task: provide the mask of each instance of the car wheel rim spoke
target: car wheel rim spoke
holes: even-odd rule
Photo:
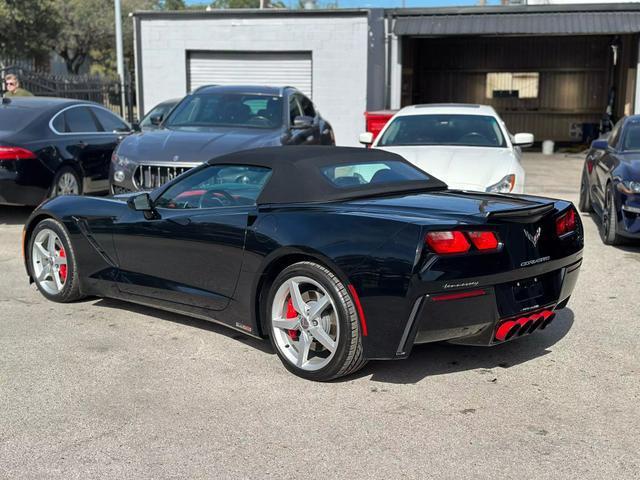
[[[299,337],[298,344],[298,351],[297,366],[303,369],[308,362],[309,358],[309,354],[311,343],[311,339],[307,332],[302,332]]]
[[[66,173],[61,176],[59,181],[57,190],[59,195],[74,195],[79,193],[78,184],[73,174],[69,173]]]
[[[319,326],[311,328],[310,332],[313,338],[317,340],[328,350],[333,353],[336,349],[336,345],[332,338]]]
[[[68,268],[68,262],[66,252],[60,239],[54,231],[49,229],[44,229],[36,234],[31,252],[31,262],[35,279],[39,286],[46,292],[52,295],[60,293],[66,284]]]
[[[308,277],[302,276],[296,276],[282,283],[276,292],[271,307],[271,332],[275,344],[279,351],[289,363],[305,371],[315,371],[327,366],[331,361],[337,349],[339,338],[339,325],[338,311],[332,298],[324,287],[316,281]]]
[[[296,319],[292,321],[291,319],[278,318],[272,320],[272,325],[276,328],[285,330],[289,331],[290,330],[299,330],[300,326],[298,320]]]
[[[300,290],[300,283],[292,279],[289,283],[289,287],[290,295],[294,309],[301,315],[305,316],[307,315],[308,307],[302,298]]]

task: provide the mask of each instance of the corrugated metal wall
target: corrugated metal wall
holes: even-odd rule
[[[609,92],[611,53],[609,36],[583,36],[579,37],[503,37],[405,38],[403,45],[403,104],[442,102],[456,102],[490,104],[498,110],[512,132],[533,132],[537,140],[550,139],[561,141],[576,140],[575,131],[572,137],[571,125],[577,123],[598,123],[605,109]],[[487,74],[491,72],[539,72],[538,98],[486,98]]]

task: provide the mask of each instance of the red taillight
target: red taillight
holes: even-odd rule
[[[570,209],[568,212],[556,219],[556,232],[558,236],[562,236],[575,231],[576,227],[576,214],[574,209]]]
[[[474,246],[479,250],[493,250],[498,248],[499,244],[498,238],[493,232],[487,231],[470,231],[466,232]]]
[[[463,233],[459,231],[442,231],[438,232],[428,232],[425,239],[430,248],[435,252],[439,254],[445,254],[466,253],[470,248],[470,244]]]
[[[490,231],[440,231],[436,232],[427,232],[425,240],[428,245],[435,253],[442,254],[454,254],[465,253],[469,251],[472,244],[477,250],[485,252],[498,249],[500,245],[499,239],[495,233]]]
[[[4,146],[0,146],[0,161],[5,160],[33,159],[37,158],[35,154],[29,150],[22,148],[18,147]]]

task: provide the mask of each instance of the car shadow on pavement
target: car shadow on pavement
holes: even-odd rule
[[[24,225],[27,219],[33,210],[32,207],[4,206],[0,206],[0,225]]]
[[[94,303],[94,306],[111,309],[124,310],[175,323],[208,331],[217,334],[222,335],[269,354],[275,354],[268,339],[262,340],[252,337],[248,335],[234,330],[226,326],[209,321],[203,320],[188,316],[159,309],[114,299],[106,298],[101,298]]]
[[[443,343],[416,345],[408,359],[397,361],[371,361],[361,370],[351,375],[335,380],[335,382],[346,382],[359,378],[371,376],[370,381],[400,384],[414,384],[427,377],[477,369],[480,374],[491,374],[494,368],[509,368],[548,354],[550,348],[567,334],[573,325],[574,313],[568,308],[559,311],[553,323],[546,329],[504,344],[488,348],[465,346]],[[275,353],[268,340],[260,340],[212,322],[119,300],[106,298],[101,298],[93,305],[104,308],[124,310],[220,334],[271,355]]]
[[[400,384],[411,384],[416,383],[428,377],[472,370],[487,376],[487,381],[495,381],[495,368],[506,369],[548,354],[551,347],[563,338],[570,330],[574,321],[574,314],[568,307],[558,311],[556,319],[546,329],[518,339],[488,348],[456,345],[444,343],[416,345],[408,359],[397,361],[371,361],[360,371],[341,381],[348,381],[353,378],[371,376],[370,381]]]
[[[640,253],[640,241],[629,239],[625,239],[625,243],[619,245],[613,246],[604,245],[602,241],[601,232],[601,221],[599,216],[595,213],[582,213],[583,218],[587,215],[593,222],[599,234],[600,234],[599,239],[605,247],[609,247],[617,249],[625,252],[632,253]]]

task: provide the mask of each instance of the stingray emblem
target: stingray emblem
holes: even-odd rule
[[[537,244],[541,235],[541,229],[539,226],[534,234],[532,234],[525,230],[524,229],[524,234],[529,241],[530,241],[535,248]]]
[[[174,155],[172,159],[174,162],[179,160],[179,155]]]

